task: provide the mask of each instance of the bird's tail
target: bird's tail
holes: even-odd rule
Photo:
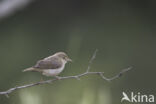
[[[24,68],[23,72],[32,71],[36,70],[32,67],[29,68],[25,69]]]

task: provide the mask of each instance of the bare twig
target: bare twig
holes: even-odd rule
[[[91,75],[95,74],[98,75],[103,79],[107,81],[110,81],[118,78],[123,75],[123,74],[131,69],[132,69],[132,67],[128,67],[128,68],[122,70],[121,72],[114,76],[110,78],[108,78],[104,76],[104,72],[92,72],[90,71],[90,67],[92,63],[96,56],[96,54],[98,50],[96,50],[93,55],[89,62],[89,64],[87,70],[83,73],[76,75],[72,76],[68,76],[56,78],[53,79],[40,82],[32,83],[33,84],[28,84],[20,86],[14,87],[15,88],[10,88],[10,89],[6,91],[0,92],[0,95],[7,95],[5,96],[9,97],[8,94],[9,94],[16,90],[30,87],[38,85],[47,84],[51,83],[49,84],[51,84],[56,81],[59,80],[71,79],[73,78],[79,80],[81,79],[79,78],[87,75],[89,75],[93,74]]]
[[[96,57],[96,55],[98,51],[98,49],[96,49],[90,60],[87,68],[87,71],[88,73],[91,67],[91,65],[93,61]]]

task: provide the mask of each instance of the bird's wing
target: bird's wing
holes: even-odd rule
[[[37,65],[33,66],[34,68],[43,69],[57,69],[61,67],[62,65],[62,61],[59,59],[55,57],[50,60],[46,60],[42,59],[44,60],[40,60],[35,64]]]

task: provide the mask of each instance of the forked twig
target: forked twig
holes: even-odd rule
[[[80,77],[93,74],[99,75],[101,78],[107,81],[111,81],[120,77],[126,72],[130,70],[131,69],[133,68],[131,67],[127,67],[129,68],[124,69],[116,75],[110,78],[108,78],[104,76],[104,72],[92,72],[90,71],[91,65],[93,61],[96,57],[97,52],[98,50],[96,49],[90,60],[86,71],[83,73],[77,75],[71,76],[59,77],[59,79],[55,78],[53,79],[40,82],[32,83],[33,84],[28,84],[24,85],[11,88],[6,91],[4,91],[0,92],[0,95],[7,95],[5,96],[9,97],[8,94],[9,94],[16,90],[30,87],[38,85],[47,84],[54,82],[58,80],[72,79],[70,78],[72,78],[80,80]]]

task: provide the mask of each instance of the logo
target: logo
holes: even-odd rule
[[[151,95],[141,94],[140,92],[136,93],[132,92],[129,94],[129,96],[124,92],[122,92],[123,98],[122,96],[121,102],[125,101],[132,102],[141,102],[139,103],[144,102],[150,102],[148,103],[153,102],[154,102],[154,95],[150,94]]]

